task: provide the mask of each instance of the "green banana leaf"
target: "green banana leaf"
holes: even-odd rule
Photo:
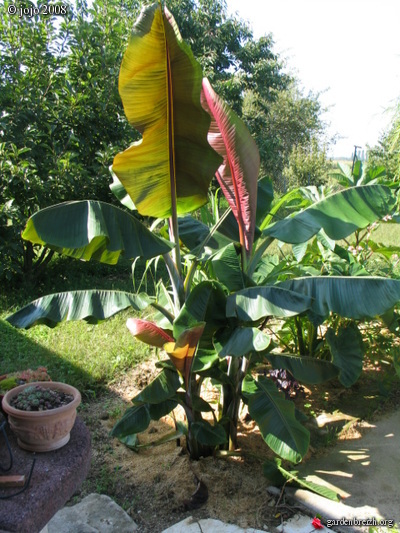
[[[135,212],[136,208],[132,200],[121,183],[118,178],[112,170],[110,166],[110,170],[113,180],[113,181],[110,185],[111,190],[116,197],[121,203],[123,205],[129,209]]]
[[[266,214],[270,212],[274,198],[273,184],[271,179],[267,177],[263,177],[258,181],[257,194],[256,224],[261,228],[259,229],[265,229],[260,227],[263,222],[265,218]]]
[[[92,324],[104,320],[125,309],[130,308],[139,311],[146,309],[151,303],[153,299],[144,294],[137,295],[122,291],[102,290],[83,290],[79,291],[63,292],[44,296],[32,302],[15,313],[7,317],[7,321],[15,327],[27,329],[35,325],[42,324],[52,327],[63,321],[84,320]]]
[[[362,336],[356,324],[351,324],[344,326],[340,326],[336,334],[333,330],[329,329],[326,334],[326,340],[331,351],[333,364],[339,369],[339,381],[346,387],[350,387],[356,382],[360,375],[363,367],[364,347]]]
[[[128,408],[121,419],[116,423],[110,433],[111,436],[119,438],[123,442],[125,443],[124,438],[131,436],[128,440],[131,443],[137,443],[137,437],[133,436],[146,430],[149,425],[151,420],[158,420],[169,413],[178,405],[176,400],[170,399],[157,404],[143,404],[141,403]]]
[[[180,239],[187,248],[194,254],[197,252],[197,249],[210,234],[211,229],[205,224],[189,215],[187,217],[178,217],[179,237]],[[213,250],[218,250],[226,246],[232,242],[232,240],[224,235],[220,231],[216,231],[207,242],[207,246]]]
[[[193,327],[196,323],[204,321],[206,323],[204,331],[200,341],[200,347],[204,347],[213,348],[212,337],[217,329],[226,325],[226,317],[225,313],[226,299],[223,289],[219,283],[208,281],[200,283],[192,289],[183,307],[174,322],[173,329],[174,338],[178,338],[188,328]]]
[[[294,463],[298,463],[303,458],[307,451],[310,437],[309,433],[298,421],[295,416],[295,408],[293,402],[285,399],[271,380],[260,376],[257,382],[251,376],[246,376],[243,385],[243,394],[247,401],[250,414],[259,427],[262,437],[269,447],[277,454],[284,459]]]
[[[110,434],[115,437],[122,438],[139,433],[147,429],[151,420],[147,404],[141,404],[139,405],[135,405],[127,409],[123,416],[114,426]]]
[[[288,370],[293,376],[297,380],[303,383],[310,384],[318,384],[337,377],[339,373],[339,369],[331,362],[307,356],[299,356],[287,354],[270,354],[265,355],[274,368],[280,368]]]
[[[392,212],[396,204],[395,194],[388,187],[381,185],[365,185],[340,191],[314,204],[293,216],[277,222],[266,229],[263,233],[267,236],[271,236],[283,242],[294,244],[306,242],[323,229],[329,237],[335,240],[339,240],[348,236],[358,229],[366,226]]]
[[[60,253],[79,259],[86,260],[95,259],[101,262],[111,264],[116,264],[121,254],[130,259],[141,257],[148,259],[169,252],[174,245],[170,242],[159,237],[154,234],[132,215],[121,209],[106,203],[95,201],[79,201],[75,202],[67,202],[41,210],[31,216],[21,237],[35,244],[44,245]]]
[[[174,441],[177,441],[186,434],[181,428],[178,429],[164,435],[158,439],[144,444],[140,444],[137,434],[129,435],[128,436],[119,438],[120,442],[130,449],[138,453],[140,450],[152,448]]]
[[[280,485],[282,485],[287,482],[291,482],[304,488],[331,500],[339,502],[341,498],[339,494],[325,486],[314,483],[300,477],[299,476],[297,471],[290,471],[282,467],[282,461],[278,458],[273,461],[266,461],[263,465],[263,473],[271,482]]]
[[[192,423],[190,427],[190,430],[194,438],[201,444],[207,446],[216,446],[224,444],[227,442],[227,436],[224,429],[221,425],[212,425],[204,420]]]
[[[142,135],[142,139],[115,157],[112,169],[141,214],[157,218],[167,218],[174,212],[181,214],[192,211],[206,203],[209,184],[222,160],[206,141],[211,118],[200,105],[202,72],[189,47],[182,39],[175,21],[167,8],[163,10],[160,2],[156,2],[143,8],[142,12],[134,27],[130,41],[122,62],[119,78],[119,90],[127,119]]]
[[[264,287],[253,287],[242,290],[228,296],[227,300],[226,313],[227,317],[236,317],[243,322],[255,321],[268,316],[289,317],[305,311],[311,307],[312,303],[312,298],[308,295],[303,294],[299,291],[289,290],[285,287],[269,286]]]
[[[373,318],[382,314],[400,301],[400,281],[386,278],[374,277],[357,277],[335,276],[314,277],[297,278],[281,282],[279,286],[312,299],[311,311],[324,320],[332,311],[343,317],[357,319]]]
[[[181,385],[181,381],[177,372],[168,368],[164,368],[156,378],[150,383],[136,396],[131,400],[135,404],[157,404],[172,398]]]
[[[214,338],[214,345],[216,350],[221,358],[227,356],[241,356],[257,351],[257,352],[266,350],[270,344],[271,338],[258,329],[249,327],[240,327],[233,330],[227,329],[218,331]]]
[[[234,243],[230,243],[212,256],[209,263],[209,267],[212,272],[212,277],[216,279],[226,287],[231,292],[237,291],[245,288],[245,282],[241,265],[240,256],[237,251]]]

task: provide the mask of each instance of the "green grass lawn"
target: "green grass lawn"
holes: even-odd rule
[[[375,242],[379,243],[383,243],[387,246],[396,246],[400,247],[400,225],[395,223],[381,223],[377,228],[371,235],[371,239]]]

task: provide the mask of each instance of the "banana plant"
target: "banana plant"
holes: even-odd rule
[[[112,167],[112,189],[124,208],[93,201],[69,202],[40,211],[30,218],[22,236],[33,243],[82,260],[96,260],[114,265],[122,255],[134,261],[139,257],[149,260],[162,257],[169,273],[170,286],[159,280],[155,297],[134,293],[96,290],[54,294],[36,300],[7,319],[15,326],[27,328],[40,323],[53,326],[64,320],[101,321],[126,308],[150,314],[145,318],[129,318],[127,325],[133,336],[166,354],[158,363],[159,375],[132,400],[132,405],[111,432],[131,447],[138,447],[138,435],[153,421],[182,406],[186,415],[186,425],[177,427],[173,435],[186,433],[188,452],[194,458],[237,447],[237,431],[241,403],[246,404],[267,445],[282,458],[298,463],[307,451],[310,435],[298,420],[292,403],[284,398],[267,378],[257,377],[253,370],[261,362],[288,369],[306,381],[318,382],[341,375],[348,385],[355,374],[348,372],[341,348],[343,338],[337,335],[330,338],[334,359],[321,364],[306,358],[279,356],[264,326],[272,316],[282,319],[307,314],[324,320],[333,312],[349,317],[370,318],[393,307],[400,298],[400,282],[393,280],[303,276],[282,280],[284,269],[274,279],[266,252],[273,239],[301,244],[324,232],[327,240],[342,238],[393,211],[396,202],[392,190],[379,185],[361,186],[320,201],[281,221],[275,221],[285,201],[273,202],[270,180],[258,180],[259,152],[245,124],[217,95],[181,36],[171,13],[160,1],[145,7],[135,25],[121,65],[118,85],[127,118],[143,137],[115,157]],[[190,214],[206,203],[212,178],[216,179],[230,207],[211,227]],[[221,394],[216,404],[203,398],[203,383],[211,379]],[[152,227],[140,222],[136,214],[153,219]],[[299,199],[298,191],[291,193],[290,201]],[[152,228],[161,228],[164,239]]]

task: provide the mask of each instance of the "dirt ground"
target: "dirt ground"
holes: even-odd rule
[[[190,461],[183,444],[176,441],[135,452],[108,435],[114,424],[121,416],[133,397],[156,375],[155,362],[151,360],[134,369],[110,386],[108,392],[96,400],[83,404],[80,414],[91,431],[93,454],[91,472],[80,492],[71,503],[75,503],[91,492],[104,493],[113,498],[135,521],[141,533],[159,532],[189,516],[199,518],[214,518],[244,527],[272,530],[297,511],[286,503],[284,498],[278,499],[269,495],[267,488],[271,483],[263,474],[263,460],[274,457],[263,441],[254,422],[243,416],[240,424],[239,439],[240,450],[247,457],[211,458]],[[384,371],[378,364],[370,364],[357,384],[350,389],[345,389],[335,382],[308,389],[294,401],[309,417],[308,426],[311,431],[311,444],[307,457],[325,452],[339,439],[358,438],[362,432],[363,420],[374,417],[400,403],[399,380],[393,382],[393,372]],[[152,423],[147,431],[140,436],[140,442],[145,443],[159,438],[173,429],[173,421],[169,416]],[[331,425],[318,428],[315,423],[316,416],[326,412],[334,414]],[[200,495],[208,490],[207,501],[195,509],[197,498],[193,496],[201,480]],[[344,421],[337,415],[341,412],[348,416]]]

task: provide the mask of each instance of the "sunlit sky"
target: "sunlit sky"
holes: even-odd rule
[[[338,157],[351,157],[355,145],[363,147],[376,145],[380,135],[390,124],[393,108],[400,96],[400,0],[227,0],[229,13],[235,13],[250,24],[256,38],[272,32],[275,42],[274,51],[287,60],[287,69],[297,77],[306,94],[310,91],[321,94],[320,101],[328,110],[323,119],[331,123],[329,133],[338,134],[342,137],[331,150],[330,155]]]

